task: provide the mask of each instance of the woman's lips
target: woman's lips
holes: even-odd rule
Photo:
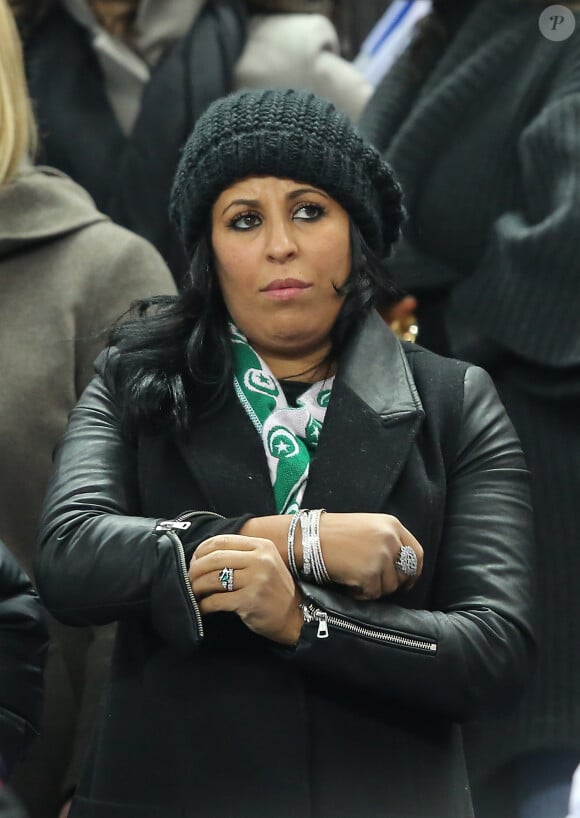
[[[297,279],[290,278],[286,279],[279,279],[272,282],[261,291],[266,293],[271,297],[279,299],[290,299],[297,296],[305,290],[310,288],[312,284]]]

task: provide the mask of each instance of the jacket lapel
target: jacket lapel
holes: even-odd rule
[[[228,516],[239,516],[248,513],[258,516],[277,514],[265,453],[259,437],[233,391],[232,395],[221,411],[197,423],[190,439],[177,439],[178,447],[207,503],[207,509]]]
[[[322,507],[330,511],[381,511],[409,455],[410,449],[422,422],[424,412],[402,346],[377,314],[373,312],[366,321],[361,332],[341,361],[303,502],[305,508]]]

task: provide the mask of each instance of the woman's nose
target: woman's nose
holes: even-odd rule
[[[293,226],[285,221],[280,220],[270,224],[267,233],[267,240],[266,253],[269,260],[278,263],[284,263],[296,256],[298,251],[297,243],[294,235]]]

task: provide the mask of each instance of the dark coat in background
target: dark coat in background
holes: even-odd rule
[[[0,789],[4,775],[11,773],[16,763],[22,759],[40,728],[44,681],[43,676],[48,644],[48,635],[45,612],[29,579],[0,539]]]
[[[580,13],[576,11],[576,31],[570,39],[554,43],[541,35],[538,25],[539,7],[514,0],[481,0],[445,50],[423,51],[424,66],[404,57],[379,87],[361,120],[361,129],[393,165],[403,184],[409,217],[402,244],[391,266],[394,279],[420,299],[420,343],[488,368],[520,436],[531,474],[536,530],[538,586],[535,608],[538,620],[539,663],[520,706],[509,717],[487,724],[472,734],[476,774],[480,777],[523,754],[539,750],[580,749],[580,654],[576,647],[580,630],[580,602],[577,579],[580,569],[580,320],[580,141]]]
[[[344,512],[386,512],[396,515],[417,537],[426,550],[423,574],[414,588],[371,602],[356,602],[340,591],[302,584],[307,598],[328,614],[329,638],[318,638],[317,624],[305,625],[296,649],[283,647],[250,632],[235,615],[200,616],[185,570],[194,549],[207,535],[238,531],[246,516],[276,514],[265,453],[257,433],[233,392],[223,409],[195,425],[188,440],[168,432],[128,437],[120,431],[115,397],[103,376],[97,376],[74,411],[59,454],[43,516],[38,574],[44,600],[57,617],[76,626],[120,620],[112,677],[100,721],[70,818],[224,818],[426,818],[470,818],[472,813],[457,722],[497,707],[518,693],[532,657],[529,481],[517,439],[485,372],[398,342],[378,316],[373,314],[341,360],[305,495],[304,506]],[[168,519],[192,509],[181,542]]]

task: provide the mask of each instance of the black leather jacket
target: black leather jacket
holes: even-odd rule
[[[215,533],[238,530],[247,516],[275,514],[265,457],[259,439],[235,397],[218,414],[199,422],[187,442],[172,434],[140,435],[132,442],[121,434],[115,399],[101,374],[96,377],[71,417],[44,510],[38,576],[43,597],[54,615],[66,622],[81,625],[120,620],[116,657],[105,713],[78,794],[76,816],[126,816],[128,805],[139,806],[139,818],[190,816],[251,816],[360,818],[461,818],[472,815],[456,722],[502,707],[519,692],[532,656],[531,520],[527,473],[518,440],[487,375],[482,370],[399,343],[374,313],[341,362],[304,500],[305,508],[394,513],[415,535],[425,549],[424,572],[413,590],[370,602],[356,602],[337,590],[302,585],[315,616],[293,651],[250,633],[233,614],[201,618],[187,578],[187,563],[197,544]],[[319,638],[321,621],[329,628],[329,638]],[[236,811],[228,799],[236,792]]]
[[[48,640],[45,612],[29,580],[4,543],[0,541],[0,762],[3,767],[2,772],[9,774],[17,761],[22,758],[39,729],[43,694],[43,676]]]

